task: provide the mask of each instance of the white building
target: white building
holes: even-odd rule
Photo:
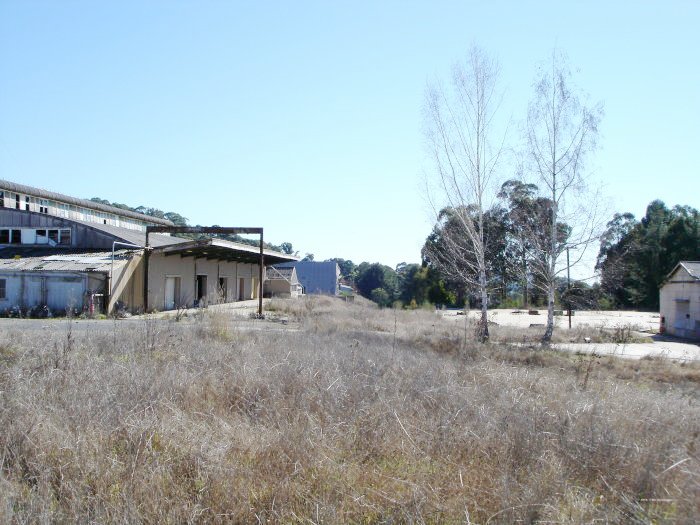
[[[660,288],[660,314],[662,331],[671,335],[691,339],[700,339],[700,261],[680,261],[670,273]]]

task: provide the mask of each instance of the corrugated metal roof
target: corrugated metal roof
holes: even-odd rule
[[[118,238],[122,241],[141,246],[145,245],[145,232],[115,226],[89,222],[88,221],[72,220],[75,222]],[[153,233],[149,235],[149,242],[152,247],[159,247],[191,241],[190,239],[186,239],[160,234]]]
[[[46,245],[6,245],[0,247],[0,259],[11,259],[18,256],[22,258],[37,257],[45,257],[51,255],[63,254],[70,253],[74,254],[83,253],[92,253],[96,249],[78,249],[67,246],[60,245],[53,247]]]
[[[149,223],[170,226],[174,225],[171,221],[154,217],[147,215],[84,199],[73,197],[39,188],[16,183],[4,180],[0,180],[0,189],[6,190],[18,193],[23,193],[42,198],[55,200],[70,204],[76,205],[91,209],[112,213],[140,220]]]
[[[233,249],[239,251],[243,251],[254,254],[259,254],[259,246],[254,246],[216,238],[212,239],[212,245]],[[296,261],[297,258],[283,253],[263,248],[263,256],[286,261]]]
[[[111,267],[111,252],[99,252],[97,253],[73,253],[58,255],[54,254],[41,257],[31,257],[12,259],[0,259],[0,272],[5,271],[74,271],[109,272]],[[134,254],[128,250],[120,250],[115,252],[114,265],[117,267],[127,263]]]
[[[179,254],[183,256],[210,257],[242,262],[257,263],[259,259],[259,247],[234,242],[215,238],[193,240],[179,239],[186,242],[167,246],[161,246],[160,251],[166,255]],[[265,257],[265,261],[274,264],[296,260],[295,257],[280,253],[272,250],[264,249],[263,253]]]

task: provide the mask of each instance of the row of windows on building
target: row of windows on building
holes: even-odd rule
[[[33,229],[23,228],[21,229],[0,229],[0,245],[7,244],[11,244],[48,245],[52,246],[61,245],[70,246],[72,237],[71,233],[71,229]]]
[[[146,223],[138,220],[126,218],[116,215],[87,208],[63,203],[56,201],[29,196],[7,191],[0,190],[0,207],[6,207],[52,215],[69,219],[86,221],[144,231]]]

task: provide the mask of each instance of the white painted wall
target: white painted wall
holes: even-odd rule
[[[700,282],[690,276],[682,266],[673,275],[660,290],[660,314],[665,320],[666,333],[680,337],[695,339],[700,339]]]
[[[223,302],[233,302],[238,300],[239,294],[239,279],[244,278],[244,299],[251,299],[257,297],[251,287],[257,280],[258,265],[252,264],[210,260],[204,258],[182,257],[178,255],[166,256],[157,252],[150,257],[149,270],[149,308],[160,310],[165,310],[165,290],[166,276],[179,276],[181,291],[180,302],[192,307],[196,298],[196,275],[207,275],[207,300],[208,304],[214,304],[223,299]],[[219,298],[218,289],[220,276],[228,279],[226,298]]]

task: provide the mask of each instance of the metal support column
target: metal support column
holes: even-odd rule
[[[144,313],[148,313],[148,295],[149,273],[150,246],[149,243],[149,227],[147,227],[145,236],[144,257],[144,272],[143,295],[143,299]]]
[[[260,234],[260,244],[259,275],[259,286],[258,309],[258,316],[261,317],[263,316],[263,278],[264,264],[263,241],[263,232],[261,227]]]

